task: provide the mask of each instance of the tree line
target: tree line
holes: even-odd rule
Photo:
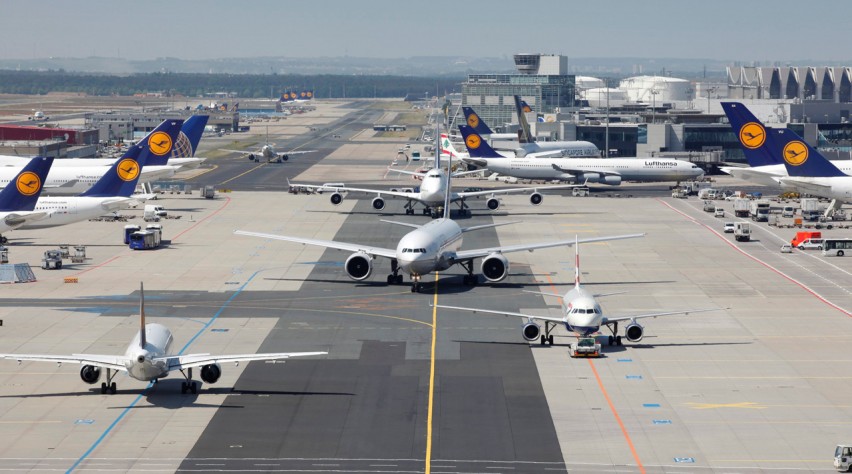
[[[149,93],[162,93],[168,96],[196,97],[218,92],[235,93],[238,97],[253,98],[263,98],[276,97],[286,90],[314,90],[316,98],[383,98],[402,97],[406,95],[442,95],[446,92],[459,91],[463,77],[419,77],[364,75],[255,75],[172,73],[147,73],[122,76],[75,73],[64,71],[22,71],[0,70],[0,93],[37,95],[58,92],[84,93],[95,96],[124,96]]]

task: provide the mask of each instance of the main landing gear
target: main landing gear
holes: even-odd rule
[[[470,260],[465,262],[459,262],[459,264],[469,273],[463,277],[463,284],[467,286],[476,286],[478,282],[478,276],[473,273],[473,262],[474,261]]]
[[[540,336],[540,343],[542,346],[547,345],[553,346],[554,342],[554,335],[550,334],[552,330],[556,327],[556,323],[549,321],[545,321],[543,331],[545,333]]]
[[[622,336],[617,335],[618,331],[618,323],[614,322],[611,326],[608,326],[613,334],[608,337],[608,343],[610,347],[614,345],[618,346],[622,346]]]
[[[181,383],[181,393],[185,394],[190,391],[193,394],[197,394],[198,386],[196,382],[192,380],[192,368],[188,368],[185,372],[182,368],[180,372],[184,375],[185,381]]]
[[[106,382],[101,382],[101,394],[105,394],[109,392],[111,394],[117,394],[117,387],[115,382],[113,382],[113,379],[118,372],[119,371],[107,368],[106,371]]]
[[[414,209],[414,205],[412,201],[408,201],[404,206],[406,215],[414,215],[415,211]],[[426,212],[423,213],[426,214]]]
[[[394,284],[403,284],[403,276],[399,274],[399,270],[398,261],[395,259],[391,259],[391,266],[392,274],[387,276],[387,284],[391,285]]]

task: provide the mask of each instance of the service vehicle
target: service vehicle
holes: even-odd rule
[[[807,239],[799,243],[796,247],[800,250],[823,250],[823,239],[819,238],[810,238],[812,239]]]
[[[163,206],[159,205],[145,205],[143,217],[144,221],[148,222],[151,221],[158,221],[163,218],[167,217],[167,212]]]
[[[715,206],[713,202],[708,200],[705,200],[703,204],[703,210],[706,212],[714,212],[715,210]]]
[[[784,206],[782,210],[782,217],[787,217],[791,218],[795,216],[795,208],[792,206]]]
[[[734,222],[725,222],[723,227],[724,233],[734,233],[736,227]]]
[[[60,250],[46,250],[44,254],[41,267],[43,269],[62,269],[62,255]]]
[[[735,225],[734,236],[736,241],[740,242],[745,241],[750,241],[750,224],[746,222],[736,222]]]
[[[836,446],[834,457],[834,466],[838,472],[849,472],[852,467],[852,445],[841,444]]]
[[[570,348],[570,353],[571,357],[599,357],[601,352],[601,344],[598,343],[594,337],[579,337],[576,342],[571,343]]]
[[[807,221],[817,221],[821,215],[821,211],[819,207],[819,200],[816,198],[801,198],[800,201],[802,218]]]
[[[749,215],[753,221],[764,222],[768,221],[770,209],[770,201],[762,199],[758,199],[750,202]]]
[[[793,247],[797,247],[802,242],[808,239],[822,239],[821,231],[798,231],[795,236],[790,242]]]
[[[790,244],[786,243],[781,246],[780,251],[782,253],[792,253],[793,248]]]
[[[733,200],[734,213],[736,217],[748,217],[749,213],[749,200],[745,198],[737,198]]]
[[[725,213],[724,209],[720,207],[716,207],[714,213],[714,217],[719,217],[723,218],[725,217]]]

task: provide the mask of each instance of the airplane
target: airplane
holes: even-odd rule
[[[222,149],[225,151],[236,153],[247,154],[247,158],[251,161],[260,161],[261,158],[265,158],[269,162],[274,162],[279,163],[288,161],[290,156],[300,154],[311,153],[317,150],[291,151],[280,153],[276,151],[274,147],[269,141],[269,137],[268,126],[267,129],[266,143],[256,152],[248,152],[244,150]]]
[[[471,107],[462,107],[467,123],[479,136],[490,135],[491,140],[500,139],[514,141],[519,145],[510,151],[513,153],[498,153],[503,156],[510,157],[533,157],[537,158],[544,157],[582,157],[597,158],[601,156],[600,150],[593,143],[586,141],[562,141],[536,142],[532,137],[522,139],[525,141],[518,141],[523,130],[519,130],[519,134],[503,134],[483,133],[483,130],[492,131]],[[515,96],[516,100],[520,102],[518,116],[523,118],[522,128],[526,120],[523,114],[529,107],[519,96]],[[529,134],[529,125],[527,124],[527,134]]]
[[[852,176],[845,173],[808,144],[794,132],[786,128],[767,130],[767,138],[775,156],[782,156],[788,175],[777,178],[782,187],[794,189],[799,192],[841,201],[849,202],[852,198]]]
[[[471,156],[463,160],[502,175],[525,179],[546,180],[563,180],[613,185],[620,185],[622,181],[652,182],[667,181],[679,181],[699,179],[704,175],[704,171],[696,165],[686,161],[663,158],[577,158],[573,157],[553,158],[507,158],[500,155],[466,124],[459,127]]]
[[[744,104],[736,102],[721,102],[722,107],[728,118],[734,132],[739,140],[748,163],[749,167],[724,166],[719,168],[724,172],[738,178],[765,185],[774,186],[780,183],[779,178],[788,176],[787,168],[781,154],[773,151],[769,144],[770,132],[771,128],[767,127],[751,113]],[[829,163],[848,175],[852,175],[852,160],[834,160]]]
[[[138,202],[138,199],[131,197],[147,160],[150,155],[164,155],[170,153],[172,149],[182,124],[182,120],[166,120],[153,130],[147,137],[131,147],[89,190],[79,196],[55,197],[40,197],[35,207],[36,211],[46,212],[47,216],[39,220],[22,225],[19,229],[35,229],[53,227],[90,219],[128,207]]]
[[[509,271],[509,262],[504,253],[527,251],[545,248],[576,245],[574,240],[566,240],[462,250],[463,233],[505,225],[510,223],[485,224],[462,228],[450,218],[450,193],[445,193],[444,215],[423,225],[383,220],[388,223],[415,228],[400,239],[395,249],[366,245],[236,230],[235,234],[269,239],[280,240],[353,252],[345,261],[344,268],[350,279],[363,282],[372,272],[372,261],[376,256],[391,259],[391,273],[387,278],[387,284],[402,284],[403,278],[400,272],[408,273],[412,281],[411,292],[419,292],[421,287],[420,281],[423,275],[447,269],[459,263],[467,272],[463,279],[464,285],[476,285],[478,278],[473,272],[473,259],[482,258],[481,272],[488,281],[497,282],[505,279]],[[579,242],[596,242],[641,237],[645,234],[624,235],[584,239]],[[446,190],[450,189],[451,173],[446,173]]]
[[[288,104],[293,103],[303,103],[308,102],[312,100],[314,95],[313,90],[304,90],[300,92],[294,92],[286,91],[282,94],[280,98],[280,102]]]
[[[217,382],[222,373],[220,364],[232,362],[236,365],[246,361],[277,360],[307,356],[326,355],[326,352],[265,353],[255,354],[242,354],[218,356],[206,353],[200,354],[171,354],[170,349],[173,342],[173,335],[167,327],[156,323],[146,323],[144,307],[144,288],[140,283],[140,328],[128,346],[123,356],[90,354],[51,355],[39,354],[0,354],[0,358],[9,360],[45,362],[75,364],[81,364],[80,377],[86,384],[94,384],[99,381],[102,369],[106,370],[106,381],[101,383],[101,394],[116,394],[117,388],[113,378],[120,372],[124,372],[134,379],[145,382],[155,382],[168,376],[170,372],[180,371],[185,379],[181,386],[181,393],[197,394],[198,386],[192,379],[192,369],[199,367],[202,381],[211,384]]]
[[[444,202],[447,193],[445,176],[447,172],[441,167],[440,160],[436,159],[436,166],[425,173],[393,169],[390,171],[417,176],[423,180],[418,192],[395,191],[324,185],[292,185],[305,188],[331,192],[330,201],[333,205],[339,205],[343,199],[342,192],[359,192],[378,195],[371,202],[373,209],[380,211],[385,208],[385,197],[407,199],[405,206],[406,215],[414,215],[414,202],[424,205],[423,214],[430,215],[434,218],[440,217],[439,211]],[[450,202],[458,203],[460,213],[471,213],[465,201],[471,198],[486,197],[486,207],[493,211],[500,207],[500,202],[496,196],[506,194],[530,193],[530,203],[536,206],[542,204],[543,196],[539,191],[561,190],[581,186],[573,184],[551,186],[529,187],[463,192],[451,192]],[[479,172],[477,171],[453,172],[453,177]]]
[[[209,117],[208,115],[193,115],[184,122],[172,153],[161,157],[151,156],[143,171],[142,180],[147,180],[170,176],[179,169],[197,168],[204,159],[194,157],[197,148]],[[78,167],[78,171],[82,171],[86,173],[68,174],[57,170],[54,175],[48,177],[48,190],[60,190],[57,194],[78,194],[83,192],[95,182],[116,160],[115,158],[67,158],[54,161],[54,167]],[[13,166],[19,166],[26,162],[23,157],[8,155],[0,155],[0,167]],[[75,180],[74,186],[62,186],[61,182],[57,184],[61,179]],[[4,172],[0,170],[0,184],[7,182],[3,180]],[[99,175],[95,166],[104,167]]]
[[[44,218],[48,213],[34,210],[47,175],[54,160],[53,158],[35,157],[18,173],[14,180],[15,186],[6,186],[0,193],[0,234],[7,231],[17,228],[28,222]],[[7,244],[7,238],[0,235],[0,243]]]
[[[33,115],[28,117],[28,120],[35,121],[42,121],[49,120],[49,117],[45,115],[46,114],[42,111],[34,111]]]
[[[629,342],[639,342],[644,336],[644,328],[636,320],[646,318],[655,318],[661,316],[696,313],[721,310],[721,308],[656,312],[624,316],[605,316],[596,298],[622,293],[594,294],[582,286],[580,280],[579,244],[583,242],[575,237],[575,280],[573,288],[561,296],[553,293],[527,291],[532,293],[561,298],[562,304],[562,317],[552,317],[505,311],[443,305],[434,305],[438,308],[517,317],[527,320],[522,327],[522,335],[527,342],[539,339],[541,345],[549,344],[553,345],[553,336],[551,332],[558,326],[564,326],[566,330],[578,337],[590,337],[600,332],[601,327],[606,326],[612,334],[608,338],[608,345],[622,345],[622,336],[618,334],[618,325],[622,322],[628,323],[625,329],[625,336]],[[544,326],[542,335],[542,328],[536,321],[542,322]]]

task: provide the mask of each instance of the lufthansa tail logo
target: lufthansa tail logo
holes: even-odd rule
[[[21,174],[16,181],[16,187],[19,193],[25,196],[31,196],[37,193],[41,187],[41,180],[37,174],[33,172],[28,171]]]
[[[479,135],[475,134],[471,134],[466,138],[465,143],[467,147],[471,149],[478,149],[481,143],[481,139]]]
[[[766,135],[764,127],[758,123],[754,122],[749,122],[741,127],[739,134],[740,141],[743,146],[749,149],[756,149],[760,147],[765,143]]]
[[[473,113],[468,117],[467,121],[468,125],[473,128],[477,128],[479,124],[480,121],[478,117],[475,113]]]
[[[808,160],[808,150],[806,145],[800,141],[792,141],[785,146],[783,150],[783,158],[785,162],[793,166],[799,166]]]
[[[532,112],[532,110],[530,106],[528,105],[524,105],[523,107],[523,111],[524,113],[528,113]]]
[[[172,141],[170,136],[164,132],[156,132],[150,137],[148,142],[151,153],[160,156],[167,154],[172,148]]]
[[[306,95],[308,96],[306,97],[310,97],[308,98],[312,97],[313,93],[309,91]]]
[[[131,181],[137,178],[140,171],[138,163],[134,159],[126,158],[121,160],[117,166],[116,170],[118,177],[124,181]]]

